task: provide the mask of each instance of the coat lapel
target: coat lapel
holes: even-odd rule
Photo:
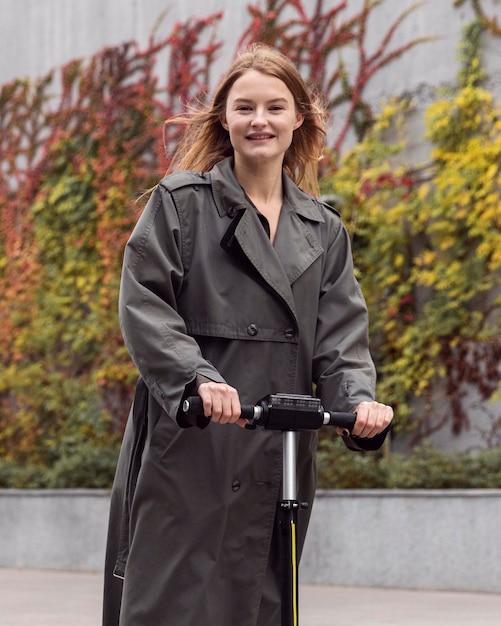
[[[213,193],[216,204],[221,217],[234,217],[222,241],[224,248],[231,254],[234,241],[238,242],[239,247],[244,254],[270,288],[278,294],[296,318],[296,309],[292,292],[292,284],[324,251],[308,222],[324,222],[323,218],[313,198],[300,190],[288,177],[284,176],[284,194],[285,198],[280,218],[275,245],[272,245],[254,207],[249,201],[233,175],[230,159],[225,159],[212,170]]]
[[[235,237],[242,251],[263,279],[273,291],[275,291],[286,304],[296,319],[296,309],[289,280],[281,261],[270,241],[267,234],[260,221],[254,208],[250,208],[245,211],[235,231]]]
[[[286,198],[283,205],[274,246],[276,253],[280,259],[285,272],[291,285],[295,282],[322,253],[323,248],[312,230],[308,221],[301,218],[297,211],[288,198]]]

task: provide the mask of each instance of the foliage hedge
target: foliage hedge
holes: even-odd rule
[[[99,488],[104,489],[111,488],[117,463],[119,448],[117,444],[108,444],[96,446],[93,442],[83,442],[78,439],[72,442],[66,440],[54,455],[54,461],[51,465],[30,462],[22,464],[13,459],[5,458],[0,458],[0,488],[32,489],[81,488]]]
[[[442,452],[427,441],[413,448],[411,454],[378,452],[360,453],[349,451],[339,437],[335,439],[325,438],[321,439],[317,456],[319,489],[458,489],[501,488],[501,447],[473,451]],[[22,466],[8,459],[0,459],[0,488],[36,489],[45,488],[111,488],[118,454],[117,446],[96,446],[92,444],[73,443],[67,442],[65,448],[51,467],[29,464]]]
[[[413,448],[411,454],[397,453],[385,454],[384,451],[365,453],[350,452],[338,437],[336,440],[328,439],[321,441],[317,458],[319,478],[319,488],[330,489],[455,489],[501,488],[501,447],[473,451],[445,452],[438,449],[428,440]]]
[[[335,195],[345,222],[352,233],[354,257],[359,280],[369,307],[371,326],[371,344],[380,379],[377,393],[397,409],[396,431],[411,430],[416,443],[428,438],[440,427],[449,426],[452,437],[471,425],[472,417],[466,409],[465,398],[475,398],[486,412],[500,410],[491,401],[500,399],[501,363],[501,297],[499,287],[501,276],[501,105],[481,84],[484,77],[480,62],[481,24],[476,22],[466,26],[460,52],[461,67],[456,81],[426,108],[424,119],[431,155],[429,162],[416,166],[406,161],[407,142],[406,119],[413,102],[403,100],[387,102],[362,140],[342,157],[331,175],[322,179],[324,193]],[[501,445],[501,416],[493,415],[484,437],[486,446]],[[419,415],[416,410],[417,398],[425,408]]]

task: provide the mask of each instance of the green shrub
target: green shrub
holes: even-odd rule
[[[95,446],[91,444],[84,444],[75,449],[74,453],[64,454],[47,472],[47,488],[110,488],[113,482],[118,456],[118,445]]]
[[[486,449],[477,451],[447,452],[440,451],[428,441],[416,447],[409,454],[397,453],[385,455],[381,452],[358,453],[347,450],[339,438],[334,441],[329,439],[321,440],[317,457],[320,489],[369,489],[373,488],[404,489],[446,489],[501,488],[501,447]]]
[[[321,439],[317,456],[318,476],[318,487],[322,489],[494,489],[501,488],[501,447],[469,452],[444,452],[439,450],[428,441],[414,448],[411,453],[355,452],[348,450],[340,438]],[[75,440],[65,440],[58,456],[50,467],[32,464],[22,465],[9,459],[0,459],[0,488],[34,489],[49,488],[111,488],[119,452],[119,444],[101,444],[93,442],[83,442]]]
[[[68,489],[79,488],[111,488],[113,481],[119,450],[118,444],[95,445],[94,443],[81,443],[77,445],[65,445],[60,455],[51,466],[29,464],[22,465],[15,461],[6,459],[0,459],[0,488],[29,489],[38,489],[47,488],[51,489],[64,488]]]
[[[381,452],[363,453],[358,453],[348,450],[340,438],[336,437],[335,439],[321,439],[317,455],[318,483],[319,488],[332,489],[384,488],[387,482],[386,470],[381,467]]]
[[[22,466],[14,461],[6,459],[0,459],[0,488],[27,489],[36,489],[47,488],[47,477],[45,468],[33,464]]]

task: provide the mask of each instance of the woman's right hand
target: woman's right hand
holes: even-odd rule
[[[219,383],[212,381],[201,383],[197,391],[203,403],[204,413],[205,417],[210,417],[212,422],[223,424],[237,424],[244,428],[248,421],[240,418],[241,411],[241,407],[238,393],[236,389],[225,383]]]

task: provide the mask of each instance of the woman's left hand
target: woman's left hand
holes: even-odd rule
[[[356,422],[351,434],[359,437],[370,438],[375,436],[382,432],[391,422],[393,418],[393,410],[390,406],[374,401],[369,402],[362,402],[355,408],[356,418]],[[341,432],[340,434],[345,434]]]

